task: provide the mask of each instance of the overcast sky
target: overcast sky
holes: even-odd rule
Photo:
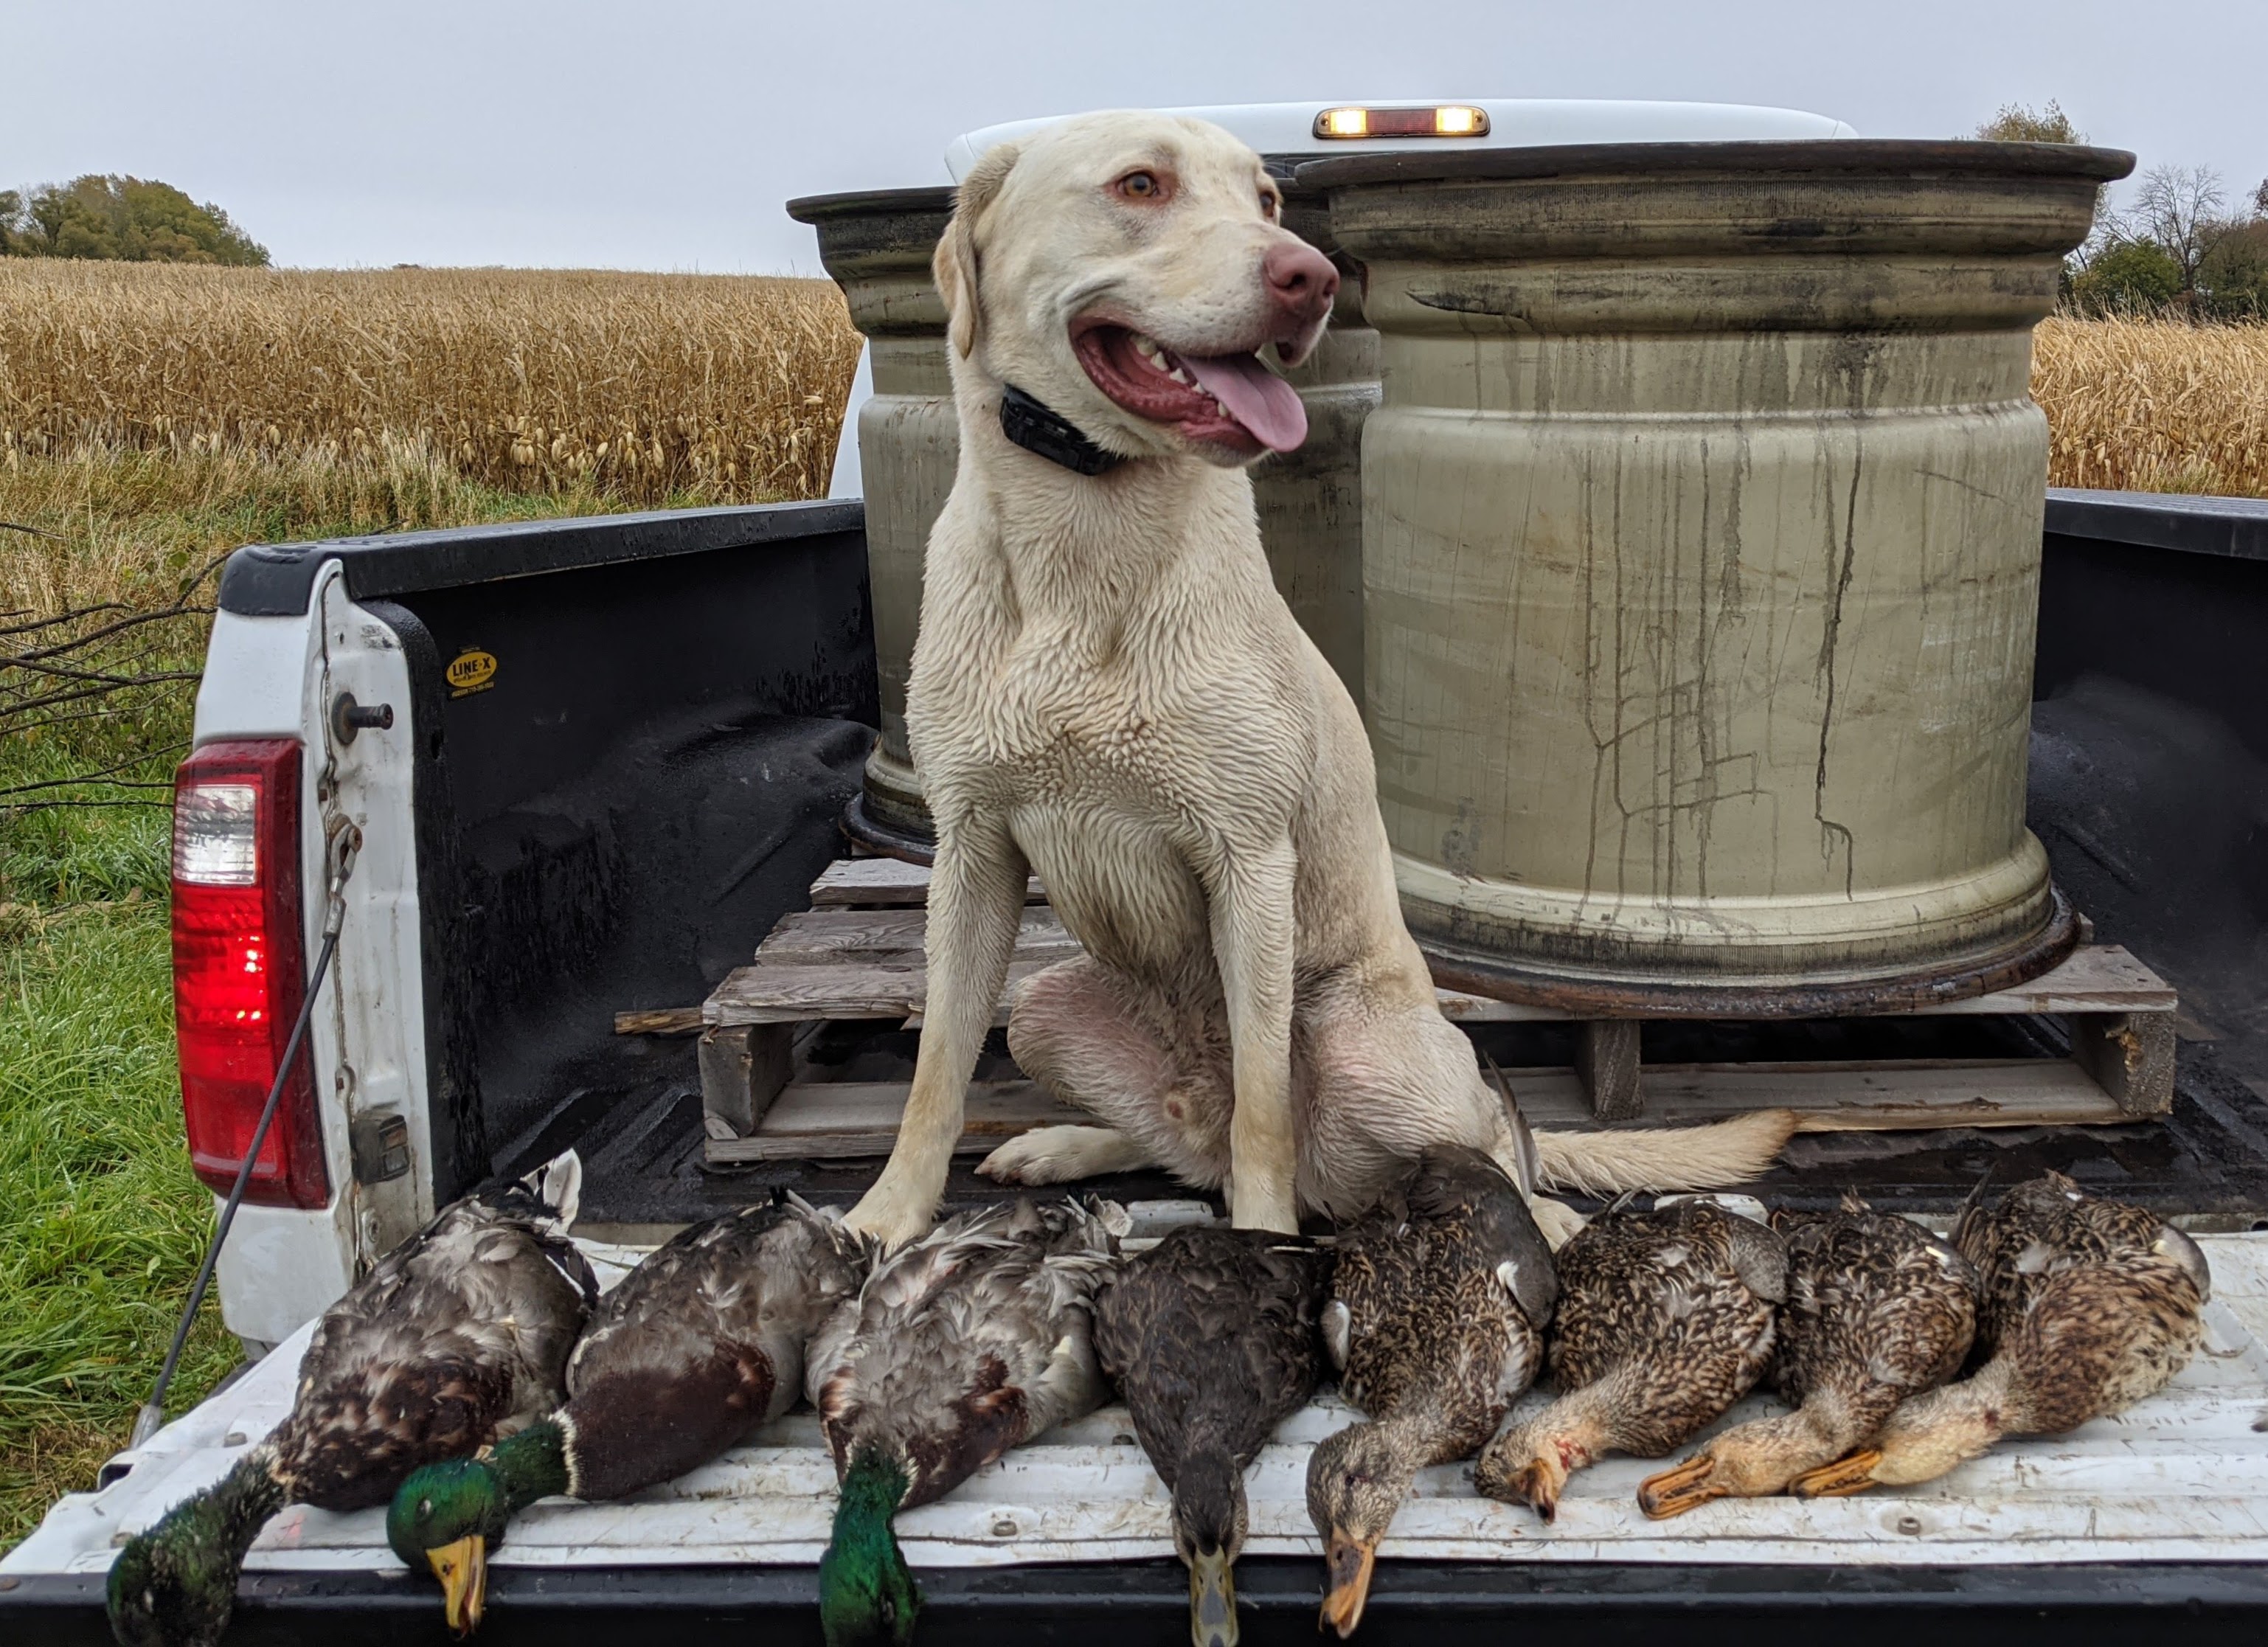
[[[489,264],[817,273],[815,243],[780,210],[792,195],[943,181],[942,147],[958,132],[1005,120],[1094,107],[1322,98],[1582,97],[1749,102],[1829,113],[1873,136],[1964,134],[2004,102],[2058,99],[2095,142],[2138,151],[2143,165],[2207,163],[2225,175],[2233,202],[2268,176],[2268,121],[2262,118],[2268,3],[2209,0],[2157,12],[2132,0],[1907,0],[1864,7],[1821,0],[1459,0],[1237,4],[1237,0],[557,0],[506,4],[481,0],[5,0],[8,83],[0,95],[0,187],[108,171],[158,178],[222,205],[284,265]]]

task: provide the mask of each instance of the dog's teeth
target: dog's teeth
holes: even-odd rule
[[[1213,405],[1217,413],[1225,419],[1228,416],[1228,411],[1225,404],[1216,397],[1213,401]]]
[[[1152,340],[1143,335],[1136,334],[1132,335],[1134,347],[1145,358],[1154,363],[1159,359],[1161,351],[1160,346]]]
[[[1171,370],[1169,375],[1182,384],[1194,386],[1196,381],[1185,367],[1176,364]]]

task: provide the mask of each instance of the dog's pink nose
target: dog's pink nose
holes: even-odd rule
[[[1263,272],[1270,297],[1279,312],[1302,324],[1314,322],[1329,312],[1340,283],[1337,271],[1323,254],[1305,243],[1296,241],[1271,247],[1263,260]]]

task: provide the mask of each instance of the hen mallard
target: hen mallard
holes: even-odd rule
[[[1774,1495],[1807,1471],[1842,1456],[1872,1436],[1902,1400],[1933,1388],[1957,1372],[1971,1345],[1977,1316],[1974,1270],[1955,1248],[1909,1219],[1874,1212],[1856,1196],[1846,1195],[1839,1211],[1824,1214],[1777,1213],[1772,1224],[1787,1242],[1790,1262],[1771,1372],[1774,1386],[1797,1410],[1727,1430],[1676,1467],[1649,1477],[1638,1489],[1641,1509],[1656,1518],[1677,1515],[1716,1497]]]
[[[1559,1292],[1548,1357],[1560,1394],[1544,1411],[1506,1430],[1484,1450],[1474,1474],[1477,1489],[1494,1497],[1527,1504],[1550,1520],[1570,1474],[1612,1450],[1658,1459],[1685,1442],[1750,1391],[1766,1370],[1775,1343],[1777,1305],[1786,1298],[1788,1254],[1781,1238],[1768,1226],[1704,1199],[1688,1199],[1649,1211],[1611,1210],[1593,1221],[1555,1254]]]
[[[1309,1400],[1328,1370],[1318,1321],[1329,1293],[1332,1255],[1310,1243],[1256,1231],[1193,1225],[1174,1230],[1153,1248],[1128,1261],[1101,1291],[1095,1305],[1094,1343],[1101,1368],[1124,1396],[1137,1436],[1171,1494],[1174,1544],[1190,1572],[1191,1633],[1197,1647],[1234,1647],[1238,1633],[1232,1571],[1248,1529],[1244,1473],[1276,1427]]]
[[[2191,1238],[2144,1209],[2088,1196],[2067,1178],[2052,1173],[2012,1189],[1990,1214],[1970,1206],[1956,1226],[1954,1243],[1978,1270],[1982,1297],[1978,1342],[1991,1357],[1973,1377],[1902,1404],[1865,1451],[1800,1477],[1790,1489],[1803,1496],[1842,1496],[1875,1485],[1911,1485],[1934,1479],[2008,1435],[2062,1435],[2096,1417],[2115,1414],[2162,1388],[2187,1364],[2201,1340],[2211,1276],[2203,1253]]]
[[[1378,1547],[1421,1467],[1469,1457],[1487,1440],[1536,1373],[1557,1290],[1551,1254],[1520,1189],[1490,1158],[1467,1147],[1439,1146],[1427,1150],[1404,1183],[1343,1235],[1322,1327],[1344,1396],[1370,1419],[1330,1435],[1311,1454],[1307,1481],[1308,1510],[1326,1545],[1329,1588],[1322,1621],[1344,1638],[1361,1621]]]
[[[524,1507],[549,1495],[608,1501],[682,1474],[739,1444],[801,1397],[806,1344],[836,1308],[855,1291],[866,1265],[863,1246],[837,1221],[790,1195],[689,1227],[650,1254],[602,1300],[566,1369],[567,1404],[482,1454],[418,1468],[396,1491],[387,1520],[388,1542],[412,1570],[429,1564],[443,1585],[447,1622],[460,1636],[478,1625],[484,1600],[487,1550]]]
[[[188,1499],[122,1548],[108,1576],[107,1601],[114,1633],[126,1647],[182,1647],[216,1642],[227,1624],[244,1557],[266,1521],[289,1503],[343,1511],[384,1504],[411,1470],[433,1460],[468,1454],[558,1405],[563,1369],[599,1292],[590,1265],[563,1232],[573,1218],[580,1184],[580,1161],[570,1151],[528,1178],[484,1190],[448,1206],[431,1224],[390,1253],[320,1319],[301,1362],[292,1413],[215,1486]]]
[[[936,1500],[1012,1447],[1097,1407],[1108,1393],[1092,1348],[1091,1301],[1112,1267],[1125,1215],[1115,1204],[1021,1202],[953,1218],[876,1264],[856,1298],[841,1306],[812,1345],[807,1379],[842,1484],[831,1540],[820,1570],[822,1629],[831,1647],[910,1641],[920,1597],[891,1528],[896,1512]]]

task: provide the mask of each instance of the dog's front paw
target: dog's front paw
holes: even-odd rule
[[[876,1183],[843,1220],[846,1227],[877,1242],[886,1251],[895,1250],[928,1233],[935,1199],[909,1196],[886,1176]]]
[[[1003,1184],[1029,1187],[1061,1183],[1094,1175],[1093,1140],[1099,1129],[1069,1125],[1037,1128],[1013,1137],[989,1154],[976,1169],[979,1173]]]

